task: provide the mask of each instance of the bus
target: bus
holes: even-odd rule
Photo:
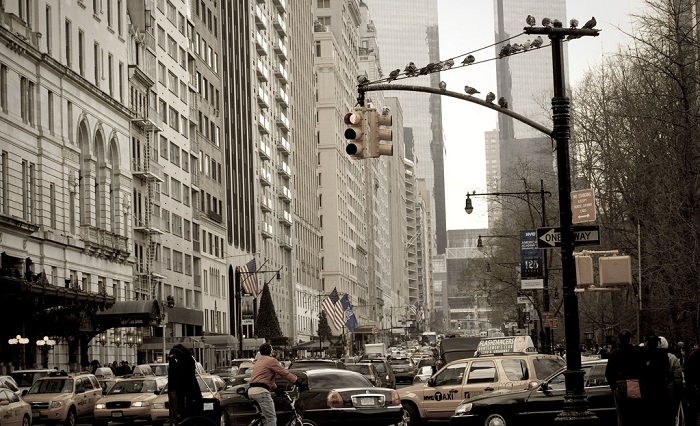
[[[434,346],[436,346],[437,342],[437,333],[435,332],[422,332],[420,342],[425,345]]]

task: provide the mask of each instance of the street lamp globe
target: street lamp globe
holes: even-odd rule
[[[464,209],[467,214],[471,214],[472,213],[474,209],[472,204],[472,200],[470,199],[469,195],[467,195],[465,207]]]

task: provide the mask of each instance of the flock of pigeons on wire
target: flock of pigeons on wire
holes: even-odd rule
[[[461,55],[447,60],[428,64],[421,68],[417,67],[413,62],[409,62],[403,71],[396,69],[390,72],[388,77],[382,80],[388,84],[400,78],[406,78],[426,75],[432,73],[451,69],[455,65],[455,59],[465,55]],[[522,43],[510,43],[508,41],[526,33],[524,32],[503,41],[508,42],[502,46],[498,55],[498,59],[517,54],[542,47],[544,42],[541,36],[538,35],[534,40],[527,40]],[[468,66],[476,63],[476,57],[470,52],[464,58],[459,67]],[[561,26],[559,21],[545,17],[542,20],[542,26],[547,27]],[[595,17],[593,17],[583,25],[582,29],[593,29],[597,24]],[[481,93],[475,88],[467,85],[463,88],[469,96]],[[493,103],[497,96],[492,92],[488,92],[485,98],[486,102]],[[536,23],[536,18],[529,14],[526,19],[527,24],[532,28]],[[498,99],[498,105],[502,108],[508,109],[508,103],[503,96]],[[363,75],[358,77],[358,84],[362,85],[370,83],[367,77]],[[577,19],[571,19],[569,23],[572,29],[578,28],[579,22]],[[439,86],[441,90],[446,90],[446,83],[442,80]],[[566,40],[567,41],[581,37],[574,35],[569,35]],[[478,49],[474,52],[494,46],[495,44]]]

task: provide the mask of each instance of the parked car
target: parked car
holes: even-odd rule
[[[102,395],[106,395],[111,388],[120,380],[123,379],[119,377],[115,377],[113,378],[98,378],[98,381],[100,386],[102,390]]]
[[[428,365],[419,368],[413,379],[413,384],[418,384],[426,382],[434,373],[434,366]]]
[[[304,419],[319,425],[333,424],[338,425],[351,425],[359,423],[366,423],[374,425],[394,425],[402,422],[402,411],[398,394],[394,389],[374,387],[362,374],[340,369],[314,369],[305,371],[290,370],[308,382],[309,390],[296,393],[299,403],[304,409]],[[226,424],[233,426],[249,424],[257,415],[252,402],[236,392],[239,387],[227,388],[221,395],[220,407],[225,416]],[[274,397],[278,424],[284,424],[290,413],[287,399],[282,397]],[[291,390],[292,385],[283,380],[278,380],[278,387]]]
[[[239,366],[229,365],[225,366],[219,366],[208,372],[211,374],[217,375],[226,381],[230,378],[238,374]]]
[[[10,373],[11,377],[14,379],[21,393],[23,393],[29,389],[37,379],[47,376],[49,373],[56,372],[56,369],[27,369],[25,370],[15,370]]]
[[[0,423],[4,426],[30,426],[32,419],[32,413],[30,405],[24,401],[13,391],[7,388],[0,388]]]
[[[372,384],[376,386],[379,375],[374,363],[350,363],[346,364],[346,368],[350,371],[358,372],[368,379]]]
[[[153,402],[150,413],[152,425],[157,426],[163,425],[169,421],[169,405],[167,384]],[[226,387],[224,380],[218,376],[209,374],[197,376],[200,391],[202,394],[203,399],[219,399],[221,391]],[[204,412],[215,410],[213,404],[204,402]],[[220,422],[218,415],[215,421]]]
[[[379,377],[377,381],[377,386],[395,389],[396,387],[396,379],[393,370],[388,362],[384,357],[363,356],[359,362],[365,363],[370,362],[374,364],[379,374]]]
[[[449,420],[462,399],[471,397],[504,389],[527,389],[534,386],[564,366],[566,361],[556,355],[529,353],[487,356],[457,360],[448,364],[431,377],[426,382],[406,387],[399,390],[403,405],[412,426],[434,420]]]
[[[312,369],[327,368],[346,369],[345,365],[342,361],[338,360],[322,359],[302,359],[300,360],[293,361],[289,368],[304,371]]]
[[[119,381],[101,398],[94,405],[94,425],[106,426],[109,421],[130,422],[137,420],[151,421],[150,413],[151,405],[157,396],[155,392],[161,390],[167,383],[167,377],[152,376],[125,378]]]
[[[85,373],[70,373],[53,371],[46,376],[38,379],[36,381],[22,398],[31,405],[33,421],[41,423],[63,423],[70,426],[75,425],[78,419],[92,419],[94,412],[94,404],[101,396],[102,390],[97,379],[93,374]]]
[[[557,414],[562,411],[565,392],[564,367],[533,389],[490,395],[485,394],[462,401],[457,407],[454,414],[450,419],[450,426],[491,425],[554,425],[554,420]],[[605,377],[605,368],[608,360],[598,360],[581,363],[584,374],[584,388],[588,401],[588,407],[598,418],[598,424],[602,426],[613,426],[617,424],[614,397]]]
[[[416,371],[416,366],[411,358],[405,357],[393,357],[388,360],[391,367],[395,376],[396,383],[405,383],[412,384]]]

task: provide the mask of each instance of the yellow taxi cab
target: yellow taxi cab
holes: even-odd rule
[[[463,399],[487,393],[519,389],[527,389],[557,371],[566,363],[559,355],[541,354],[537,353],[529,336],[511,336],[495,338],[482,339],[476,357],[456,360],[447,364],[425,382],[406,387],[398,390],[404,411],[404,418],[408,419],[411,426],[420,424],[433,420],[449,420],[456,408]]]
[[[7,388],[0,388],[0,423],[4,426],[30,426],[31,424],[32,413],[30,405],[22,400],[15,392]]]
[[[167,378],[154,376],[124,378],[115,383],[105,396],[96,401],[94,408],[94,425],[106,425],[109,421],[130,422],[137,420],[142,420],[150,422],[150,413],[153,402],[157,396],[155,392],[163,389],[167,383]]]
[[[96,377],[92,374],[84,372],[76,373],[59,372],[53,371],[44,377],[37,379],[28,391],[21,398],[31,405],[33,422],[50,423],[63,423],[67,425],[75,425],[78,419],[91,418],[93,414],[94,404],[101,396],[102,391]]]
[[[203,399],[220,399],[219,392],[223,390],[226,385],[223,379],[217,375],[205,374],[197,375],[197,379]],[[151,421],[154,426],[163,425],[169,421],[169,406],[167,385],[153,402],[151,410]],[[213,404],[204,402],[204,411],[214,410]]]

